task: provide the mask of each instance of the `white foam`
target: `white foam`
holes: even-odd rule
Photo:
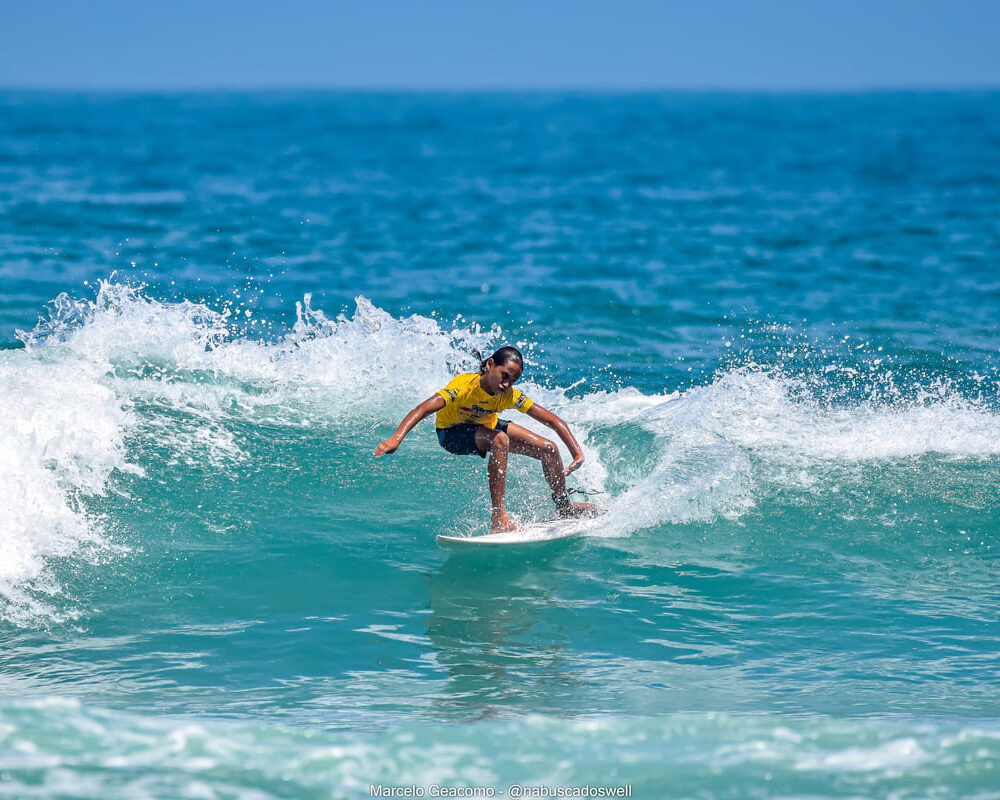
[[[823,753],[805,753],[796,759],[796,769],[806,771],[867,772],[882,772],[911,770],[931,760],[931,754],[922,748],[917,740],[910,735],[869,747],[849,747],[842,750]]]
[[[128,391],[176,404],[213,410],[237,402],[248,408],[295,404],[334,417],[367,414],[379,420],[397,415],[402,403],[416,403],[433,393],[456,372],[474,368],[473,349],[486,347],[499,333],[498,329],[483,331],[477,327],[444,329],[436,320],[418,315],[398,319],[359,296],[354,314],[330,319],[321,311],[312,308],[310,294],[297,307],[297,323],[288,334],[271,343],[231,336],[229,312],[218,312],[192,302],[162,303],[147,297],[136,287],[102,282],[94,302],[73,300],[64,295],[54,300],[52,319],[21,337],[29,348],[58,343],[119,377],[128,375],[122,366],[164,365],[172,377],[185,372],[209,373],[215,382],[154,380],[143,376]]]
[[[7,508],[0,521],[0,592],[11,610],[30,606],[28,590],[57,591],[44,575],[47,559],[74,555],[85,542],[103,542],[100,525],[83,512],[85,498],[105,491],[114,471],[133,469],[125,454],[127,435],[148,436],[179,459],[230,467],[242,457],[230,425],[236,418],[306,426],[346,424],[353,430],[394,426],[408,410],[443,386],[455,373],[475,368],[472,349],[489,347],[501,331],[442,324],[427,316],[395,317],[359,296],[354,313],[330,318],[304,298],[293,330],[269,342],[234,335],[230,315],[193,302],[160,302],[129,285],[102,283],[93,301],[56,297],[50,319],[22,336],[27,349],[0,354],[0,396],[9,422],[0,433],[0,485]],[[892,402],[829,403],[798,381],[771,370],[745,367],[719,375],[710,384],[670,394],[646,395],[633,388],[569,398],[567,390],[523,382],[527,394],[568,421],[588,457],[574,481],[593,488],[618,487],[618,496],[604,499],[610,506],[608,533],[618,535],[666,522],[691,522],[738,516],[756,504],[763,483],[782,479],[758,468],[772,463],[806,484],[826,465],[936,454],[979,457],[1000,455],[1000,415],[947,389]],[[652,437],[653,457],[640,468],[628,454],[613,473],[595,431],[637,425]],[[552,432],[525,417],[517,420],[550,437]]]
[[[688,423],[695,419],[698,424],[742,448],[761,453],[780,451],[782,458],[850,462],[908,457],[934,453],[955,456],[990,456],[1000,454],[1000,414],[977,406],[954,391],[921,392],[910,400],[898,400],[886,406],[863,401],[848,405],[825,404],[804,392],[801,382],[769,371],[739,369],[720,376],[711,385],[690,390],[676,403],[667,403],[646,413],[645,420],[659,427],[667,427],[677,420]]]
[[[485,347],[498,331],[441,327],[435,320],[417,315],[398,319],[359,297],[354,315],[329,319],[304,299],[292,332],[274,342],[241,339],[231,334],[230,315],[190,302],[167,303],[151,299],[136,287],[104,282],[92,302],[61,295],[53,301],[49,319],[28,333],[18,332],[26,349],[0,352],[0,399],[6,414],[0,434],[0,615],[19,623],[59,613],[39,597],[60,592],[48,569],[54,559],[78,556],[90,545],[105,546],[108,542],[100,520],[85,512],[87,498],[107,492],[114,471],[142,472],[125,454],[128,436],[148,437],[175,460],[231,467],[242,457],[228,423],[248,415],[302,425],[348,420],[354,428],[360,418],[395,423],[404,411],[440,388],[455,371],[473,368],[472,349]]]
[[[127,408],[100,379],[100,374],[86,363],[57,361],[21,351],[0,352],[0,405],[4,410],[5,425],[0,426],[0,492],[4,506],[0,522],[0,615],[19,622],[52,611],[37,595],[57,593],[58,587],[43,571],[49,559],[71,556],[86,544],[101,544],[100,527],[81,510],[81,496],[102,493],[112,469],[131,469],[123,454],[123,435],[131,420]]]
[[[476,725],[402,724],[388,714],[369,714],[360,732],[329,724],[329,711],[318,726],[289,726],[276,714],[256,720],[198,719],[159,713],[143,715],[77,703],[28,700],[0,705],[0,724],[6,747],[0,762],[8,794],[29,796],[160,797],[203,796],[264,797],[261,786],[280,785],[288,796],[370,796],[372,785],[457,786],[502,787],[514,783],[530,786],[614,785],[636,784],[637,796],[701,796],[707,793],[747,796],[815,797],[817,785],[829,789],[825,796],[884,797],[902,785],[911,796],[994,796],[991,769],[998,755],[997,731],[968,728],[947,719],[922,724],[890,719],[791,718],[777,714],[688,713],[567,718],[537,714],[478,721]]]

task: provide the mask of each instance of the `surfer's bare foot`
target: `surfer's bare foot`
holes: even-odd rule
[[[599,507],[592,503],[572,502],[558,510],[559,516],[564,518],[597,516],[601,511]]]
[[[506,511],[500,511],[492,513],[491,533],[506,532],[517,530],[517,526]]]

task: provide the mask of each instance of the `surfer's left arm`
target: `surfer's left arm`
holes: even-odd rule
[[[563,475],[567,476],[581,466],[585,460],[581,448],[565,422],[556,415],[542,407],[538,403],[534,403],[525,413],[529,416],[554,430],[559,436],[569,450],[573,460],[563,471]]]

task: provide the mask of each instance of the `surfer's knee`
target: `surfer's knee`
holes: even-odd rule
[[[490,447],[491,452],[503,452],[505,453],[509,451],[510,443],[509,436],[504,432],[498,431],[493,437]]]
[[[543,460],[552,460],[560,458],[558,448],[552,440],[544,439],[541,448],[541,456]]]

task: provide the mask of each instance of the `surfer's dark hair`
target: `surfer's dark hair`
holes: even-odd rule
[[[512,346],[504,346],[495,351],[489,358],[484,358],[481,351],[477,350],[473,351],[480,363],[479,374],[484,374],[486,370],[486,361],[493,360],[495,366],[502,366],[510,361],[514,361],[523,368],[523,357],[520,351],[516,348]]]

